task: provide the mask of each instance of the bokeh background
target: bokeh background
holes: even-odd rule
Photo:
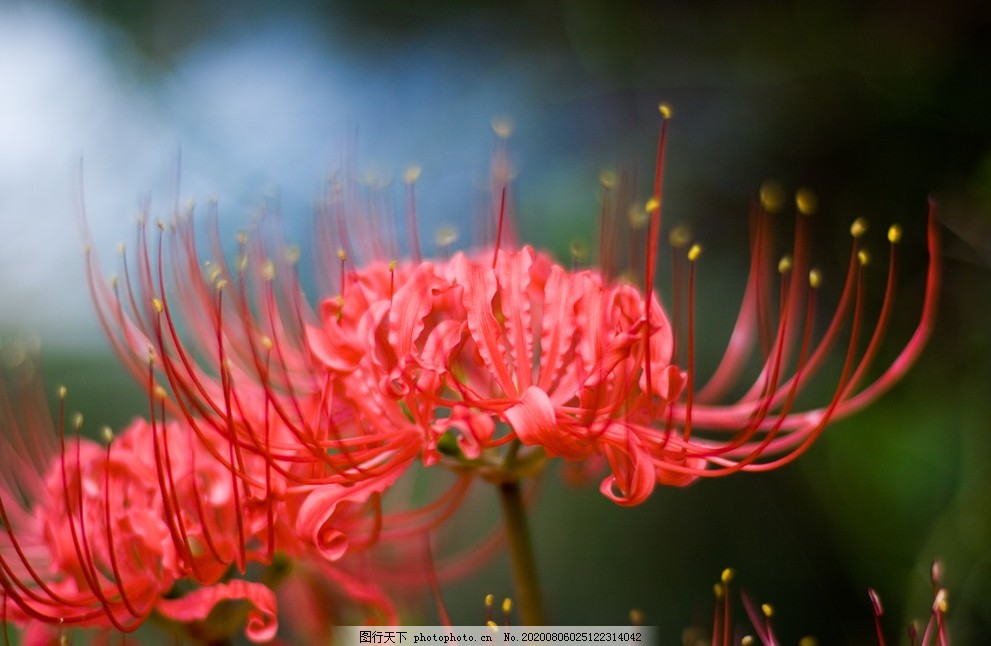
[[[699,276],[700,370],[715,364],[734,319],[746,261],[746,212],[758,186],[767,178],[817,191],[816,256],[835,290],[847,253],[849,222],[862,215],[874,223],[872,245],[883,256],[883,230],[896,220],[906,227],[897,314],[886,346],[889,360],[912,331],[921,301],[925,262],[922,234],[929,195],[939,200],[946,268],[939,322],[929,347],[911,375],[867,412],[835,425],[798,463],[766,475],[746,475],[658,491],[638,509],[617,509],[592,488],[573,490],[549,473],[532,511],[538,558],[553,621],[562,624],[622,624],[633,607],[659,628],[661,644],[681,644],[685,629],[710,623],[712,584],[727,565],[756,600],[776,606],[775,622],[785,644],[813,634],[821,644],[873,644],[868,585],[877,589],[885,602],[884,626],[896,644],[913,616],[925,621],[932,598],[928,573],[933,558],[943,561],[956,644],[991,643],[991,191],[991,6],[984,2],[608,2],[604,0],[467,2],[381,0],[294,3],[157,1],[1,2],[0,7],[0,340],[7,362],[40,349],[48,382],[68,385],[71,404],[95,424],[121,425],[144,409],[140,393],[114,364],[100,336],[82,280],[78,206],[84,203],[98,250],[107,258],[132,235],[135,212],[146,198],[165,217],[177,201],[218,199],[225,222],[245,222],[260,203],[277,200],[292,236],[301,241],[327,177],[355,141],[362,170],[388,181],[413,162],[424,168],[417,190],[424,232],[472,218],[493,145],[492,117],[509,117],[515,126],[510,144],[517,173],[515,196],[523,238],[564,253],[575,236],[593,244],[600,170],[632,166],[646,180],[652,167],[659,99],[673,104],[664,211],[666,222],[687,222],[706,249]],[[483,595],[511,593],[506,558],[445,590],[456,623],[480,622]],[[879,272],[872,293],[878,299],[884,282]]]

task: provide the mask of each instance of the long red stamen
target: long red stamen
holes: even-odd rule
[[[419,166],[411,166],[406,169],[404,176],[405,182],[407,187],[406,192],[407,199],[406,204],[407,226],[407,232],[411,259],[414,263],[418,263],[422,260],[419,238],[419,233],[418,229],[415,194],[415,184],[420,174],[421,170]]]
[[[506,212],[506,201],[507,187],[503,186],[501,190],[501,195],[497,223],[497,228],[491,268],[495,269],[499,253],[502,238]]]
[[[653,195],[646,208],[649,218],[647,237],[647,250],[645,262],[645,315],[647,319],[643,334],[643,342],[646,349],[645,369],[649,411],[653,415],[653,391],[652,358],[649,349],[652,332],[649,317],[649,305],[653,299],[660,226],[663,172],[663,163],[668,124],[671,114],[670,107],[663,103],[658,106],[662,119],[658,141],[654,180]]]

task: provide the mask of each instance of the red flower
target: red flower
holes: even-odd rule
[[[620,505],[641,503],[657,484],[686,485],[695,479],[777,467],[803,454],[830,422],[863,408],[904,375],[925,344],[935,319],[940,269],[938,233],[932,206],[928,226],[929,265],[923,309],[916,331],[895,360],[875,377],[871,371],[893,309],[898,226],[890,229],[891,255],[887,286],[876,327],[866,336],[864,282],[868,256],[860,244],[867,225],[855,221],[849,268],[839,303],[822,337],[813,336],[819,274],[810,264],[808,215],[814,210],[814,196],[801,191],[794,252],[777,264],[772,257],[769,211],[781,200],[767,191],[754,209],[750,272],[729,345],[711,379],[700,387],[695,359],[695,271],[700,247],[689,250],[687,283],[675,288],[687,296],[688,326],[667,313],[653,286],[660,226],[661,169],[666,129],[662,131],[654,196],[648,203],[643,288],[608,278],[602,271],[567,269],[528,247],[513,251],[500,244],[506,212],[504,185],[494,247],[430,262],[421,260],[414,235],[412,261],[387,263],[391,236],[374,199],[363,203],[348,186],[335,185],[316,236],[320,273],[332,291],[313,312],[303,295],[293,253],[283,249],[279,228],[264,220],[255,234],[241,235],[236,265],[225,263],[217,234],[208,241],[214,259],[202,269],[191,221],[185,217],[161,231],[154,255],[141,234],[136,271],[127,269],[124,295],[104,287],[91,255],[91,281],[101,317],[122,358],[150,389],[166,383],[176,396],[169,404],[180,415],[198,418],[243,451],[261,455],[290,489],[337,483],[380,495],[418,456],[429,466],[454,453],[449,466],[497,478],[516,477],[493,449],[518,442],[530,449],[513,458],[532,469],[547,455],[593,466],[603,461],[611,470],[599,488]],[[843,359],[833,392],[819,405],[799,409],[797,400],[832,353]],[[316,499],[337,500],[338,493],[324,492],[297,508],[307,516],[296,525],[322,546],[330,535],[312,523],[330,518],[325,510],[310,518]],[[755,355],[761,366],[750,387],[738,382]],[[609,232],[619,207],[606,207],[603,230]],[[783,277],[777,295],[770,287],[776,263]],[[722,400],[734,386],[745,394],[727,404]],[[164,258],[169,257],[174,279],[167,282]],[[835,348],[844,333],[850,338],[846,350]],[[154,357],[149,375],[148,346]]]
[[[268,641],[277,629],[274,593],[264,585],[245,581],[218,582],[232,563],[245,556],[245,541],[228,528],[245,524],[250,532],[263,532],[264,520],[250,516],[235,521],[241,510],[232,504],[231,472],[209,455],[209,450],[184,426],[174,422],[163,426],[137,419],[116,440],[109,436],[105,447],[89,440],[60,438],[54,446],[50,425],[34,411],[17,415],[8,404],[4,407],[5,455],[18,456],[3,474],[0,502],[4,531],[0,536],[0,565],[4,602],[3,617],[18,623],[111,628],[127,633],[137,628],[152,612],[181,621],[194,614],[204,618],[220,600],[245,600],[254,607],[248,614],[247,634],[253,641]],[[171,598],[174,584],[184,578],[199,584],[195,590],[179,598]]]

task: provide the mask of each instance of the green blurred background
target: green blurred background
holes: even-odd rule
[[[938,199],[945,257],[943,294],[936,333],[910,376],[863,414],[834,425],[801,460],[777,472],[700,482],[684,489],[661,489],[637,509],[618,509],[591,488],[570,490],[551,472],[532,511],[537,553],[552,620],[560,624],[622,624],[634,607],[660,628],[660,644],[681,644],[683,628],[710,623],[712,585],[727,565],[756,600],[776,606],[775,624],[785,644],[813,634],[824,644],[873,644],[868,585],[877,589],[885,603],[884,626],[896,644],[913,616],[925,622],[932,597],[927,571],[934,557],[943,561],[955,644],[991,643],[991,310],[991,6],[983,2],[657,2],[414,2],[394,0],[276,3],[106,2],[4,3],[0,25],[39,24],[39,13],[61,25],[87,25],[76,45],[92,42],[117,91],[106,100],[128,105],[136,120],[125,137],[105,123],[115,118],[65,111],[66,136],[47,148],[58,172],[18,175],[33,149],[2,142],[0,224],[15,233],[32,225],[24,203],[73,228],[71,160],[81,149],[97,170],[84,181],[110,256],[143,192],[166,186],[176,147],[183,148],[183,200],[221,194],[222,208],[235,219],[275,189],[293,237],[301,239],[321,181],[349,133],[356,132],[364,159],[395,175],[411,160],[425,166],[419,191],[426,228],[466,217],[489,155],[492,115],[510,115],[517,126],[510,147],[519,172],[515,191],[524,239],[564,252],[574,236],[592,237],[600,169],[633,164],[646,184],[651,169],[659,99],[674,105],[666,173],[665,221],[688,223],[706,249],[699,271],[700,372],[713,365],[724,346],[742,289],[748,204],[765,178],[817,191],[816,257],[827,274],[826,300],[834,296],[848,250],[848,223],[862,215],[875,224],[870,244],[882,257],[886,225],[898,220],[906,230],[897,312],[885,347],[890,360],[917,322],[925,269],[924,222],[929,195]],[[72,404],[97,424],[121,425],[144,410],[140,394],[94,338],[91,314],[32,308],[60,296],[43,291],[50,283],[78,293],[78,245],[37,269],[54,277],[27,292],[16,287],[38,275],[0,260],[0,329],[7,339],[40,336],[47,382],[67,384]],[[445,588],[455,623],[480,622],[484,594],[510,595],[507,559],[499,557],[484,572]],[[34,55],[29,42],[0,68],[9,132],[39,95],[30,93]],[[58,203],[16,202],[17,194],[64,192]],[[151,175],[128,176],[128,161],[152,157]],[[883,281],[878,271],[870,292],[879,300]],[[65,100],[57,83],[48,100]],[[100,97],[85,105],[100,114]]]

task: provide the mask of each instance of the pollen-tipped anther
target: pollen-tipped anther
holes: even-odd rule
[[[108,426],[102,426],[100,430],[101,437],[106,444],[111,444],[113,441],[115,436],[113,430]]]
[[[944,587],[938,590],[935,598],[933,608],[942,613],[946,613],[948,610],[948,592]]]
[[[600,184],[603,189],[610,190],[616,186],[618,180],[618,176],[614,171],[606,169],[600,172],[599,179]]]
[[[422,169],[419,165],[413,164],[406,167],[403,174],[403,179],[406,184],[412,184],[416,182],[421,175]]]
[[[721,580],[725,585],[732,581],[735,576],[735,570],[732,568],[725,568],[721,574]]]
[[[669,103],[664,102],[660,102],[658,106],[659,112],[662,118],[666,120],[672,118],[673,111]]]
[[[82,429],[84,418],[82,413],[77,412],[73,414],[71,422],[72,426],[75,431],[78,431]]]
[[[763,209],[770,213],[775,213],[779,211],[783,208],[785,201],[785,193],[783,188],[780,183],[772,180],[766,180],[760,187],[758,196]]]
[[[497,136],[502,139],[507,139],[512,135],[514,127],[513,121],[509,117],[503,116],[497,116],[492,119],[491,126]]]
[[[793,265],[793,261],[791,255],[784,255],[779,261],[777,269],[780,274],[786,274],[791,271]]]
[[[702,253],[702,248],[700,244],[695,244],[688,250],[687,257],[690,262],[695,262]]]
[[[868,231],[868,223],[866,219],[862,217],[858,217],[851,225],[850,230],[851,235],[855,238],[860,238]]]
[[[769,618],[773,617],[774,609],[772,605],[767,603],[761,604],[761,610],[765,617]]]
[[[653,214],[659,212],[660,208],[660,200],[656,198],[651,198],[646,201],[644,209],[647,214]]]
[[[806,215],[811,215],[815,213],[818,207],[818,200],[815,194],[811,189],[805,188],[801,188],[796,192],[795,199],[796,207],[801,214]]]
[[[870,255],[868,251],[864,250],[859,250],[857,254],[857,258],[858,262],[862,267],[867,266],[870,262]]]
[[[669,244],[674,249],[680,249],[687,245],[691,239],[691,233],[688,227],[683,225],[673,227],[669,234]]]
[[[813,288],[818,288],[821,284],[822,279],[821,272],[816,269],[812,269],[809,273],[809,285]]]
[[[577,264],[583,263],[588,258],[588,248],[584,241],[580,240],[573,240],[569,247],[570,254],[573,262]]]
[[[898,244],[901,240],[902,234],[902,230],[901,226],[897,224],[894,224],[889,227],[888,234],[888,240],[893,244]]]
[[[445,226],[438,229],[435,234],[435,241],[438,247],[444,248],[448,247],[458,240],[458,235],[457,230],[452,227]]]

